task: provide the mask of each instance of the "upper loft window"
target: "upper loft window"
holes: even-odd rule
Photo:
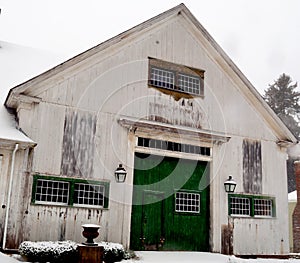
[[[204,96],[204,71],[181,65],[171,63],[155,59],[149,59],[149,85],[155,87],[162,88],[177,92],[200,96]]]

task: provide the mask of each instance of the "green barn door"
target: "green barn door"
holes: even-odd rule
[[[164,221],[163,216],[163,202],[160,200],[163,200],[163,194],[159,192],[149,191],[144,191],[143,194],[142,217],[142,229],[141,241],[143,242],[143,246],[149,250],[156,250],[158,247],[158,243],[163,236],[164,236],[163,231],[164,227],[163,225]]]
[[[133,200],[131,222],[131,248],[135,250],[173,250],[208,251],[209,233],[209,187],[199,190],[199,185],[208,185],[202,179],[204,173],[208,163],[196,161],[136,153],[135,160],[134,179]]]

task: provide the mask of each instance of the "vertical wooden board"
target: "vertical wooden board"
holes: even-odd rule
[[[94,240],[98,242],[103,239],[104,229],[102,226],[106,220],[102,210],[95,209],[75,208],[55,206],[48,206],[34,205],[29,208],[29,214],[24,217],[24,230],[23,228],[24,236],[24,240],[36,240],[34,241],[50,240],[54,241],[61,240],[72,240],[79,243],[85,241],[82,235],[83,228],[81,226],[82,224],[91,223],[101,225],[100,234],[99,238]],[[51,225],[51,229],[46,228],[47,225]]]
[[[101,246],[85,246],[79,245],[78,249],[79,251],[79,256],[78,263],[102,263],[103,261],[103,254],[104,248]]]
[[[1,180],[0,187],[0,201],[1,206],[5,206],[6,207],[1,207],[0,212],[0,236],[2,237],[4,230],[5,218],[7,206],[7,199],[9,180],[9,175],[10,175],[9,171],[11,159],[11,153],[12,151],[5,149],[1,148],[0,150],[0,154],[2,154],[1,162],[0,179]]]
[[[1,179],[0,190],[1,188],[0,195],[0,202],[3,204],[5,204],[7,199],[6,194],[8,188],[9,178],[9,167],[11,156],[11,151],[9,151],[5,149],[0,149],[0,154],[2,154],[1,163],[0,177]]]
[[[243,144],[243,181],[244,191],[247,193],[259,194],[262,193],[262,166],[261,149],[261,145],[260,141],[252,141],[244,139]]]
[[[90,68],[86,69],[87,68],[83,68],[83,70],[78,72],[77,71],[75,76],[74,74],[68,81],[68,94],[67,92],[68,100],[68,105],[82,109],[89,109],[88,105],[86,105],[82,102],[82,98],[92,81],[90,77]]]
[[[49,87],[47,90],[40,94],[35,95],[43,98],[43,100],[52,103],[65,105],[66,104],[67,94],[67,80],[64,80],[60,82],[59,81],[54,84],[54,85]]]
[[[60,173],[61,153],[63,133],[64,121],[65,115],[65,111],[64,107],[46,103],[39,104],[40,109],[39,113],[41,117],[39,122],[37,126],[39,131],[37,143],[39,143],[35,149],[34,167],[34,171],[36,172],[59,175]]]
[[[72,109],[66,110],[66,115],[64,124],[64,128],[62,149],[61,170],[61,174],[66,176],[86,178],[92,178],[93,174],[94,148],[94,139],[96,131],[96,122],[97,120],[95,115],[88,112],[77,111]]]

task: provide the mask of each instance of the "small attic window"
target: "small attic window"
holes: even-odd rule
[[[189,67],[159,60],[150,58],[149,61],[149,79],[148,84],[153,87],[166,89],[175,92],[189,94],[197,96],[204,96],[204,71],[202,70]]]

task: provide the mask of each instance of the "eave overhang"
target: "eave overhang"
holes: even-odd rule
[[[19,149],[34,148],[37,144],[36,142],[32,141],[24,141],[12,139],[0,138],[0,148],[5,149],[14,149],[15,145],[17,144],[19,145]]]
[[[148,133],[152,136],[163,134],[167,134],[171,135],[175,137],[181,137],[185,139],[190,139],[196,141],[207,143],[220,144],[225,143],[229,141],[231,137],[223,133],[206,130],[189,127],[182,126],[169,124],[147,120],[128,117],[120,117],[118,121],[121,126],[127,128],[131,132],[135,132],[133,133],[139,132]]]

